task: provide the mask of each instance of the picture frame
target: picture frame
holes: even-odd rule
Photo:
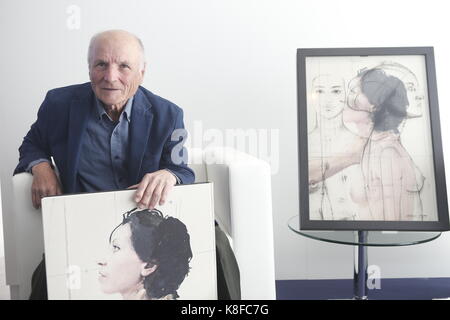
[[[165,203],[151,210],[138,208],[134,200],[135,190],[125,190],[75,194],[47,197],[42,200],[43,225],[45,250],[47,287],[49,300],[188,300],[217,299],[217,286],[213,187],[213,183],[198,183],[186,185],[175,185]]]
[[[298,143],[300,219],[300,230],[362,230],[439,231],[450,230],[449,222],[444,163],[443,156],[433,47],[380,47],[376,48],[319,48],[297,49]]]

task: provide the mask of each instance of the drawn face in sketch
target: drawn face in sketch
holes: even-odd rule
[[[110,239],[111,252],[108,258],[98,263],[100,267],[99,274],[99,280],[101,288],[104,293],[120,293],[124,299],[174,299],[178,298],[177,290],[187,275],[190,269],[189,265],[192,255],[190,244],[190,237],[184,224],[176,218],[165,216],[157,209],[140,211],[136,208],[127,212],[123,216],[123,221],[111,232]]]
[[[403,79],[407,91],[407,95],[409,103],[407,110],[408,117],[412,118],[421,117],[423,113],[423,106],[424,94],[421,87],[420,87],[416,77],[412,74],[409,74],[407,78]]]
[[[371,113],[373,111],[374,107],[369,101],[366,95],[362,92],[361,83],[361,78],[362,77],[358,76],[354,78],[349,82],[349,91],[347,99],[347,105],[352,109],[358,111],[363,111]]]
[[[343,79],[332,75],[320,75],[312,80],[312,103],[314,106],[318,115],[323,118],[328,119],[334,118],[342,113],[345,106],[345,85]]]
[[[147,263],[141,260],[133,247],[131,239],[131,230],[129,224],[124,224],[117,228],[113,233],[110,245],[111,252],[108,258],[98,263],[101,266],[98,279],[103,292],[109,294],[116,293],[120,293],[125,296],[138,286],[143,277],[147,276],[155,270],[155,265],[153,269],[146,267]]]
[[[401,64],[394,62],[385,62],[376,67],[383,70],[387,73],[386,74],[394,76],[401,80],[404,83],[407,93],[408,104],[407,111],[408,118],[412,118],[421,117],[423,113],[423,109],[424,93],[423,89],[420,85],[418,80],[415,74],[409,69],[405,66]]]

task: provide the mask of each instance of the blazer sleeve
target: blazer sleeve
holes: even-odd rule
[[[188,162],[188,154],[187,150],[184,146],[187,138],[187,130],[185,130],[183,119],[183,112],[180,108],[175,119],[175,124],[172,133],[165,142],[160,163],[160,169],[169,169],[173,173],[181,180],[181,184],[187,184],[194,183],[195,179],[195,175],[192,169],[187,166]]]
[[[49,94],[48,92],[42,104],[39,109],[37,120],[32,125],[30,129],[24,138],[19,150],[19,162],[13,173],[14,175],[22,172],[26,172],[30,163],[39,159],[47,159],[51,164],[51,155],[48,142],[48,133],[49,113],[50,103]]]

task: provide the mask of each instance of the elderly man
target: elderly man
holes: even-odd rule
[[[174,184],[194,183],[194,172],[187,165],[187,154],[183,146],[186,137],[183,120],[183,111],[179,107],[141,87],[146,68],[144,49],[141,41],[134,35],[122,30],[110,30],[95,35],[89,44],[88,57],[90,83],[70,86],[49,91],[38,112],[38,118],[24,139],[20,149],[20,159],[14,174],[27,171],[33,173],[32,200],[34,207],[40,208],[42,197],[77,192],[90,192],[136,188],[135,200],[139,208],[153,208],[158,204],[162,206]],[[32,299],[46,299],[45,264],[43,260],[32,278]],[[223,264],[218,264],[219,298],[239,298],[239,285],[234,295],[229,289],[234,286],[226,279],[229,272],[225,263],[224,273],[221,269]],[[60,182],[51,163],[52,156],[59,172]],[[234,257],[226,245],[231,263],[235,265]],[[219,283],[223,283],[227,292],[221,295]]]
[[[103,191],[137,187],[136,200],[140,208],[152,208],[158,203],[163,204],[170,190],[177,180],[181,183],[194,183],[194,175],[184,162],[176,164],[174,160],[183,159],[185,150],[181,149],[177,159],[172,159],[172,151],[179,141],[170,139],[174,130],[184,128],[182,111],[179,107],[141,87],[146,66],[142,44],[136,37],[124,31],[107,31],[94,36],[91,41],[88,54],[89,74],[91,82],[57,89],[49,91],[38,113],[38,118],[26,136],[20,149],[20,161],[14,173],[29,171],[33,172],[32,200],[35,207],[39,207],[42,197],[64,193]],[[61,186],[49,162],[52,156],[60,174]]]

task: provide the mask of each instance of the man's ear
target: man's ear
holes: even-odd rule
[[[142,266],[141,272],[141,276],[146,277],[151,274],[157,269],[158,265],[149,263],[143,263]]]
[[[143,66],[141,70],[140,69],[141,75],[141,80],[142,82],[146,71],[147,65],[145,61],[143,64]]]

